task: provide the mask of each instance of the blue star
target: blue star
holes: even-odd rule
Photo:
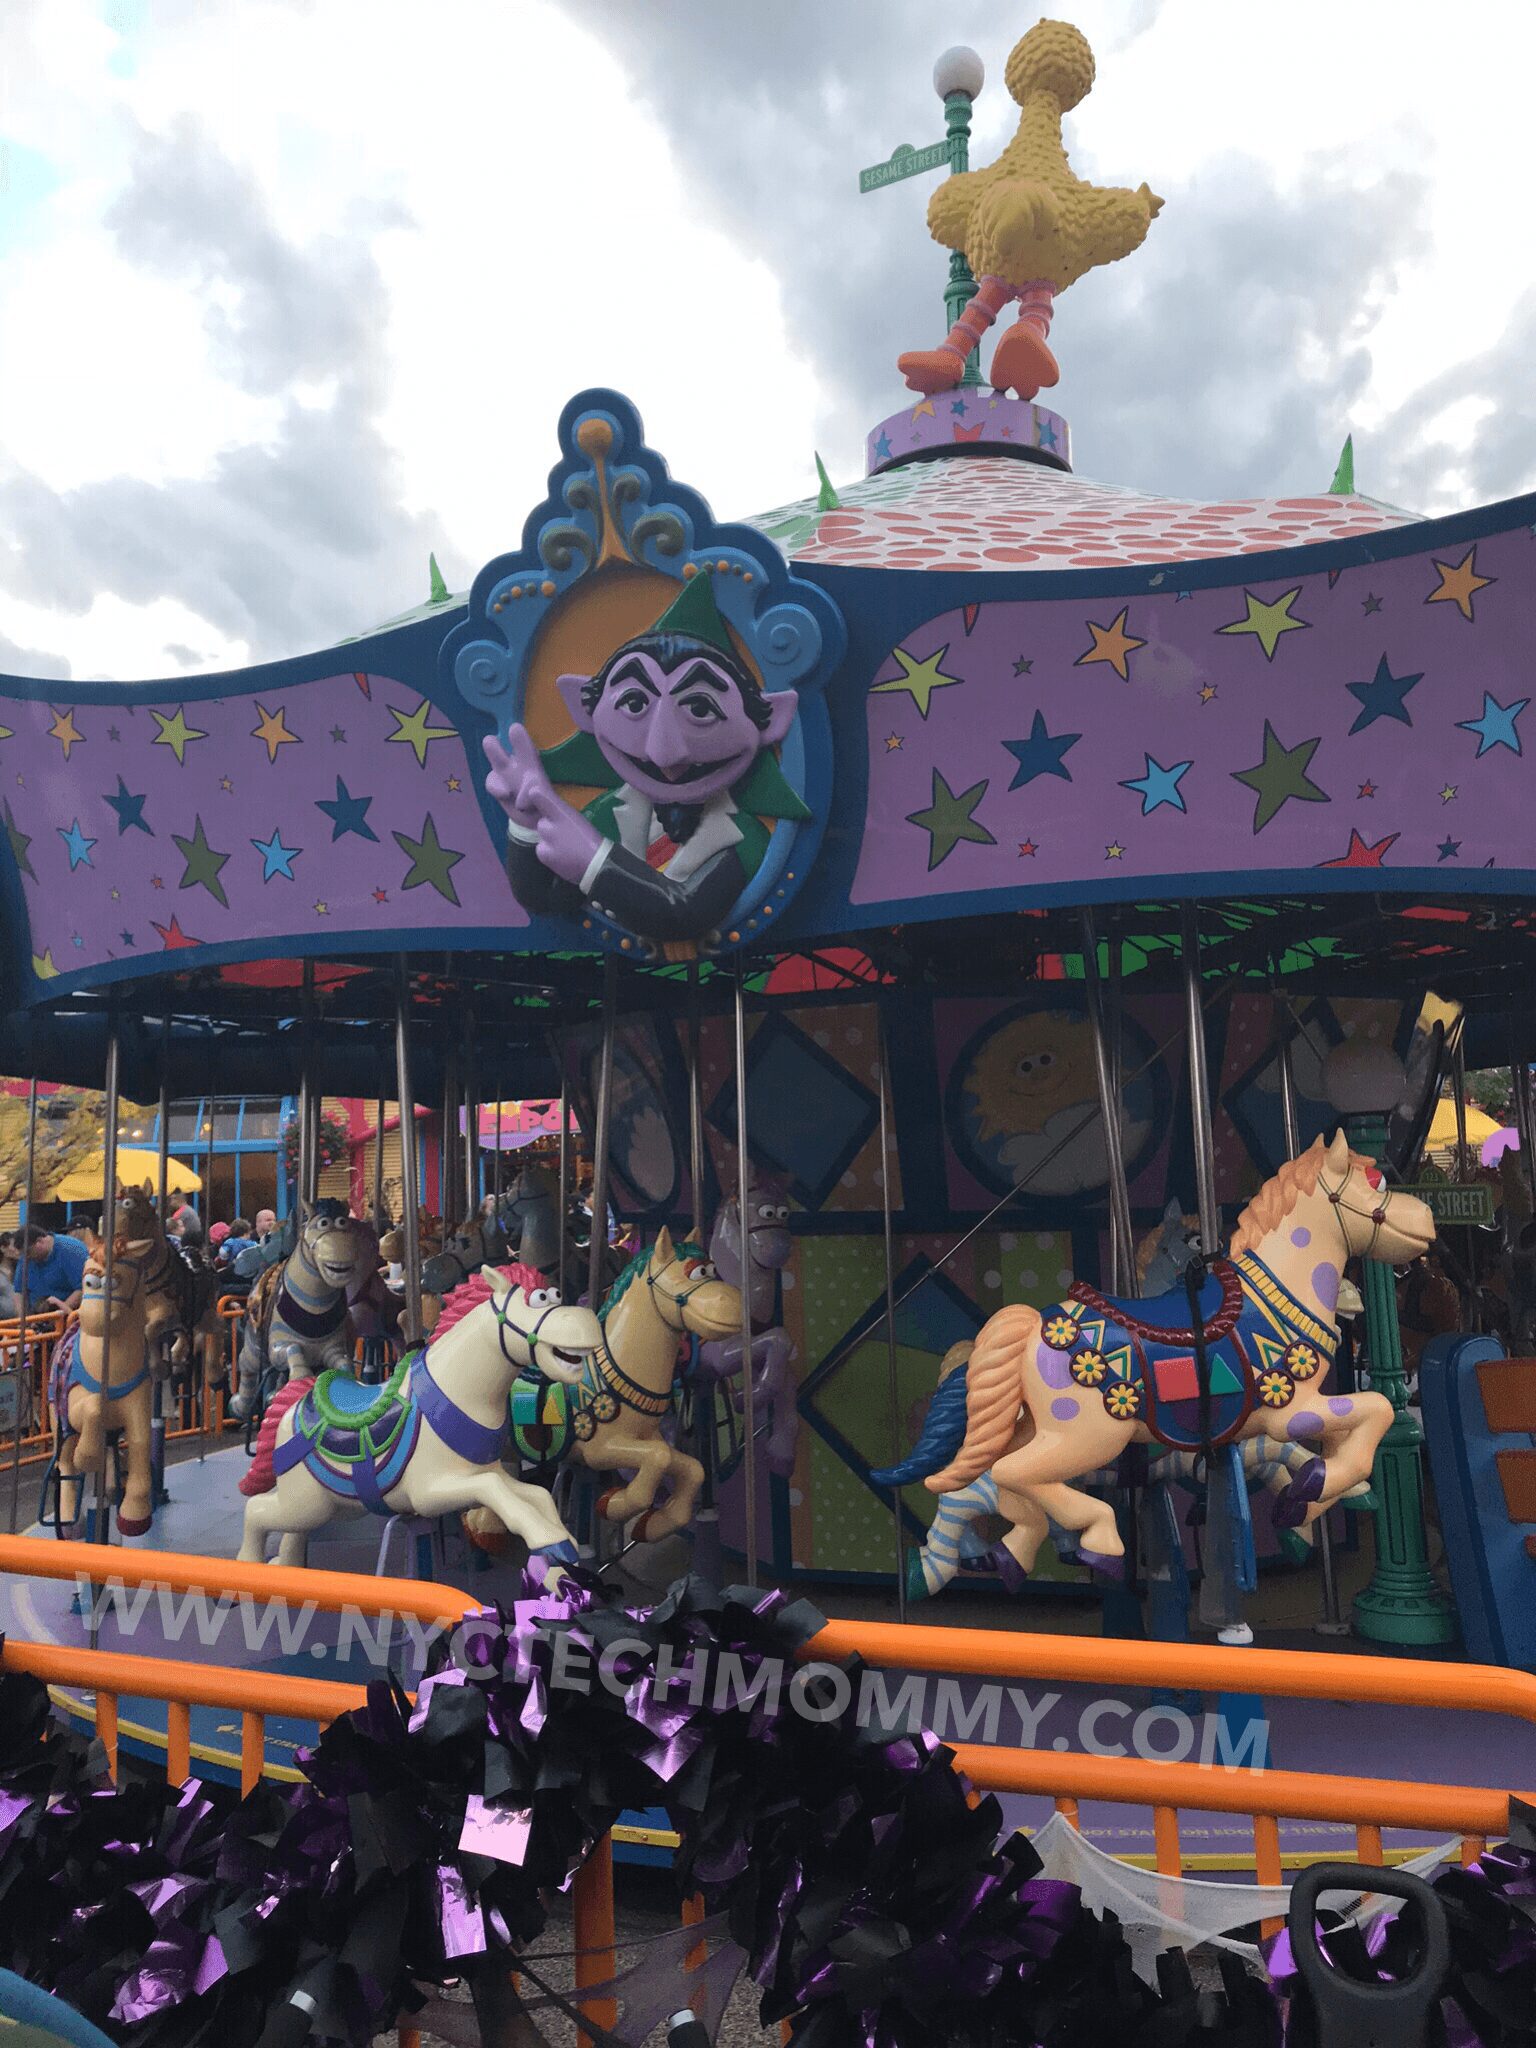
[[[286,847],[281,840],[279,827],[274,827],[270,840],[266,842],[253,838],[250,843],[263,857],[263,883],[267,882],[279,875],[290,881],[294,881],[291,862],[301,853],[302,849]]]
[[[1441,862],[1459,855],[1461,843],[1448,838],[1439,844],[1438,849],[1439,858]]]
[[[1362,731],[1384,716],[1411,727],[1412,720],[1405,704],[1406,695],[1422,678],[1422,672],[1400,677],[1393,676],[1384,654],[1379,660],[1373,679],[1368,682],[1351,682],[1346,686],[1363,707],[1350,728],[1351,734]]]
[[[955,416],[963,416],[966,410],[966,402],[964,397],[951,402],[950,412]]]
[[[329,800],[316,800],[318,808],[333,820],[332,843],[349,833],[377,843],[377,834],[366,821],[366,813],[372,801],[371,797],[354,798],[350,793],[340,775],[336,781],[336,798]]]
[[[1518,755],[1524,753],[1515,722],[1529,703],[1529,699],[1518,700],[1510,705],[1502,705],[1485,690],[1481,715],[1477,720],[1458,721],[1458,728],[1479,734],[1479,743],[1476,759],[1499,746],[1506,747]]]
[[[873,451],[875,459],[882,462],[887,461],[890,457],[892,452],[888,434],[882,431],[873,444]]]
[[[1039,775],[1050,774],[1069,781],[1073,779],[1071,772],[1064,764],[1063,757],[1082,737],[1077,733],[1049,735],[1041,712],[1036,710],[1029,739],[1003,742],[1004,746],[1016,759],[1018,768],[1009,786],[1010,790],[1025,786]]]
[[[63,828],[56,828],[68,849],[71,873],[81,865],[93,866],[90,856],[90,850],[98,841],[85,836],[77,818],[67,831]]]
[[[1192,601],[1194,594],[1193,590],[1185,590],[1181,589],[1175,593],[1175,603],[1182,603],[1188,601]]]
[[[147,799],[147,794],[133,795],[128,792],[123,778],[119,774],[117,794],[104,796],[103,801],[117,813],[119,837],[131,827],[142,831],[150,836],[154,836],[143,816],[143,807]]]
[[[120,935],[124,944],[130,947],[134,946],[136,942],[133,934],[125,928]]]
[[[1053,451],[1057,448],[1057,438],[1053,427],[1048,420],[1041,420],[1039,424],[1039,445]]]
[[[1120,786],[1134,791],[1142,795],[1142,815],[1147,816],[1164,804],[1183,812],[1187,809],[1179,789],[1179,783],[1192,765],[1190,760],[1166,769],[1147,753],[1143,778],[1122,781]]]

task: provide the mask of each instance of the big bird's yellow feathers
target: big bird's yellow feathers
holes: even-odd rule
[[[1008,91],[1021,110],[1017,133],[994,163],[984,169],[952,175],[936,190],[927,213],[931,234],[942,246],[963,252],[977,281],[977,294],[938,349],[905,353],[898,361],[909,387],[930,394],[958,384],[968,355],[1010,300],[1020,301],[1019,321],[999,340],[990,374],[994,387],[1028,398],[1057,381],[1058,367],[1047,344],[1054,298],[1091,269],[1122,257],[1137,249],[1163,202],[1144,183],[1136,190],[1090,186],[1073,174],[1061,139],[1062,116],[1084,98],[1094,81],[1094,59],[1085,37],[1069,23],[1043,19],[1027,32],[1010,54],[1004,75]]]

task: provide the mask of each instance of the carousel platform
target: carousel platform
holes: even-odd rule
[[[100,1649],[360,1684],[388,1668],[413,1685],[429,1645],[418,1622],[216,1604],[209,1596],[142,1588],[97,1596],[96,1643]],[[1455,1784],[1536,1785],[1536,1732],[1504,1716],[1273,1698],[1264,1703],[1268,1766]],[[982,1676],[931,1682],[920,1672],[923,1719],[950,1739],[1022,1743],[1020,1712],[1028,1716],[1033,1745],[1063,1751],[1130,1740],[1137,1715],[1158,1702],[1131,1687],[1112,1698],[1087,1686],[1031,1684],[1022,1698]],[[171,1499],[158,1513],[153,1535],[126,1546],[232,1558],[240,1535],[238,1480],[247,1466],[242,1450],[232,1446],[172,1465],[167,1477]],[[0,1582],[0,1628],[24,1639],[87,1647],[92,1633],[88,1590],[61,1580],[6,1575]],[[513,1567],[475,1552],[453,1528],[432,1539],[399,1527],[392,1535],[386,1569],[393,1576],[431,1576],[492,1601],[515,1594]],[[1242,1816],[1188,1813],[1180,1818],[1189,1869],[1240,1874],[1252,1868],[1252,1829]],[[1082,1831],[1102,1850],[1139,1863],[1152,1862],[1152,1815],[1143,1809],[1086,1801],[1081,1808]],[[373,1518],[334,1523],[312,1538],[309,1557],[317,1569],[372,1574],[379,1564],[382,1525]],[[210,1779],[239,1782],[239,1717],[216,1709],[192,1708],[193,1768]],[[164,1761],[165,1709],[154,1702],[124,1698],[120,1703],[119,1745],[150,1765]],[[1280,1850],[1288,1865],[1353,1850],[1352,1831],[1339,1825],[1282,1821]],[[633,1814],[616,1834],[617,1851],[630,1861],[665,1861],[675,1841],[660,1814]],[[315,1725],[272,1716],[267,1723],[267,1769],[278,1780],[297,1780],[296,1753],[316,1737]],[[1005,1817],[1031,1831],[1050,1818],[1046,1800],[1004,1797]],[[84,1727],[95,1716],[90,1694],[57,1687],[59,1710]],[[1218,1702],[1187,1700],[1199,1758]],[[1386,1836],[1387,1849],[1402,1857],[1431,1845],[1434,1837],[1404,1831]],[[1177,1744],[1180,1723],[1164,1719],[1147,1731],[1153,1754]],[[678,1544],[671,1569],[687,1569],[686,1547]],[[987,1721],[989,1696],[998,1704],[994,1735]],[[24,1533],[47,1538],[53,1531],[39,1523]]]

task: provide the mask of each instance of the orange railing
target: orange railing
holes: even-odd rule
[[[801,1651],[801,1660],[835,1662],[856,1653],[870,1666],[983,1679],[1097,1684],[1118,1690],[1163,1687],[1211,1692],[1240,1686],[1263,1695],[1507,1714],[1536,1727],[1536,1676],[1500,1668],[1379,1658],[837,1621],[827,1624]],[[1247,1815],[1252,1823],[1256,1882],[1282,1883],[1281,1819],[1353,1824],[1360,1861],[1381,1861],[1383,1828],[1410,1828],[1459,1837],[1464,1862],[1506,1829],[1510,1787],[1437,1785],[1313,1772],[1249,1769],[961,1743],[954,1745],[958,1765],[980,1789],[1046,1796],[1075,1825],[1081,1799],[1151,1808],[1156,1870],[1181,1875],[1180,1811]],[[324,1726],[364,1698],[356,1686],[10,1640],[0,1648],[0,1665],[96,1693],[96,1725],[115,1769],[120,1698],[162,1700],[167,1708],[167,1776],[178,1783],[191,1768],[190,1713],[195,1705],[225,1707],[241,1715],[240,1777],[248,1790],[263,1773],[266,1716],[287,1716]],[[395,1613],[452,1626],[479,1603],[443,1585],[101,1547],[0,1536],[0,1571],[307,1603],[328,1612]],[[611,1841],[604,1839],[585,1863],[573,1887],[578,1990],[611,1976],[615,1936]],[[612,2024],[610,2002],[588,1997],[579,2007],[595,2024]]]

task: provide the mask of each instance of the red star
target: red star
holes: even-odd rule
[[[354,680],[365,698],[371,699],[371,682],[369,676],[363,672],[354,672]]]
[[[1037,852],[1037,844],[1030,839],[1020,843],[1018,849],[1020,857],[1033,857]]]
[[[1363,799],[1374,798],[1377,786],[1369,780],[1358,786],[1358,798]]]
[[[373,893],[373,898],[377,904],[382,904],[388,902],[388,892],[380,888],[376,888]]]
[[[184,933],[179,925],[178,917],[174,914],[168,927],[155,922],[152,927],[160,936],[165,950],[198,946],[200,941]]]
[[[165,886],[162,878],[154,875],[151,879],[151,886],[157,890],[162,890]]]
[[[1318,864],[1324,868],[1378,868],[1384,865],[1383,855],[1401,834],[1392,833],[1376,844],[1367,846],[1356,829],[1351,828],[1349,845],[1344,856]]]

